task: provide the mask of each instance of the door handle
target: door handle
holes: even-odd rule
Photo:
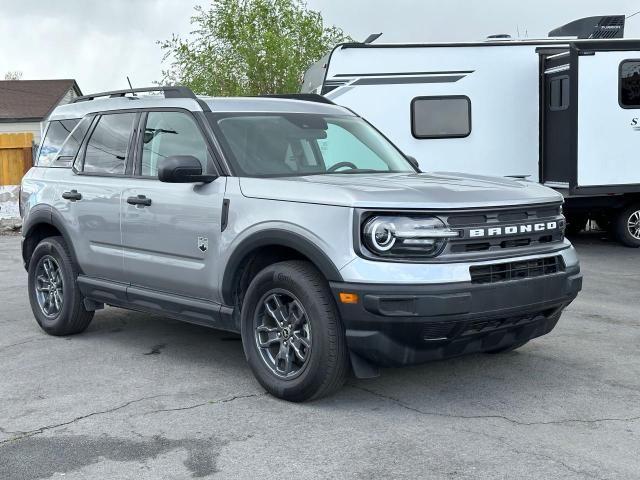
[[[148,198],[144,195],[138,195],[136,196],[132,196],[127,198],[127,203],[132,205],[141,206],[151,206],[152,202],[152,200]]]
[[[73,189],[73,190],[67,192],[63,192],[62,197],[64,199],[72,201],[77,201],[82,199],[82,194],[77,191],[77,190]]]

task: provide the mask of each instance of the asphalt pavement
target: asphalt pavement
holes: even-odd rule
[[[584,274],[584,290],[550,334],[535,340],[516,352],[502,355],[475,355],[413,367],[384,370],[375,380],[352,380],[336,395],[308,404],[291,404],[266,395],[249,371],[238,337],[160,317],[110,308],[98,312],[89,329],[78,337],[52,338],[41,331],[33,318],[27,298],[26,275],[21,262],[19,236],[0,236],[0,479],[250,479],[500,479],[640,479],[640,252],[590,235],[576,240]]]

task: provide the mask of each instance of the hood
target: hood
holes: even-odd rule
[[[262,178],[240,178],[241,191],[245,196],[255,198],[362,208],[425,209],[476,208],[491,206],[507,206],[536,203],[562,202],[563,196],[551,189],[532,182],[505,178],[453,173],[400,173],[396,174],[333,174],[296,177]]]

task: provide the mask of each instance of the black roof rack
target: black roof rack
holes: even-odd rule
[[[114,98],[117,97],[124,97],[128,94],[132,94],[148,92],[163,92],[165,98],[181,98],[192,99],[198,102],[203,111],[207,112],[211,111],[208,105],[201,99],[196,96],[189,87],[179,86],[158,86],[156,87],[134,88],[96,93],[75,98],[73,102],[74,103],[93,100],[97,98],[104,97]],[[129,98],[136,98],[135,96]]]
[[[323,96],[318,94],[308,93],[297,93],[293,94],[270,94],[260,95],[257,97],[266,98],[275,98],[295,100],[306,101],[325,104],[336,105],[333,101]]]

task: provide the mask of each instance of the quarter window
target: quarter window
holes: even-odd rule
[[[206,171],[208,152],[207,145],[196,123],[190,115],[180,112],[149,112],[147,119],[143,137],[142,158],[140,172],[141,176],[157,176],[158,166],[160,159],[178,155],[187,155],[195,157],[201,162],[204,171]]]
[[[56,120],[50,122],[40,148],[36,165],[40,167],[47,167],[52,166],[57,157],[61,147],[74,128],[78,123],[80,119],[69,119],[67,120]]]
[[[467,137],[471,131],[471,103],[469,98],[465,96],[439,96],[437,97],[418,97],[413,100],[411,106],[412,133],[415,138],[422,139]]]
[[[624,60],[620,66],[620,76],[619,95],[620,105],[624,108],[640,108],[640,60]]]
[[[110,114],[101,116],[87,144],[84,162],[83,171],[87,173],[108,174],[112,175],[125,174],[126,168],[126,161],[131,133],[136,115],[135,113],[123,113],[121,114]]]

